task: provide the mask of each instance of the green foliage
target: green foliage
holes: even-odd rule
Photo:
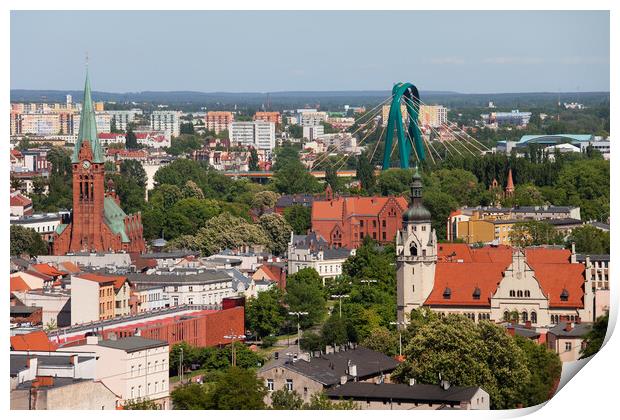
[[[131,128],[128,128],[126,134],[126,140],[125,145],[128,150],[132,150],[140,148],[139,147],[136,135]]]
[[[541,221],[532,220],[524,222],[516,222],[509,233],[509,239],[512,244],[519,247],[533,246],[547,244],[562,244],[564,243],[562,234],[555,230],[555,229],[551,224]]]
[[[284,216],[287,221],[292,228],[294,233],[298,235],[306,234],[311,227],[311,207],[307,207],[302,205],[297,204],[289,207],[285,208],[284,212]]]
[[[211,408],[210,401],[210,397],[209,388],[205,385],[194,383],[180,386],[174,389],[170,394],[172,401],[174,410],[203,410]]]
[[[334,346],[345,344],[349,341],[349,336],[347,332],[347,324],[343,319],[339,317],[337,310],[336,310],[323,325],[321,331],[321,338],[323,343]]]
[[[282,255],[286,253],[292,229],[286,220],[282,215],[275,213],[268,214],[265,214],[260,217],[259,224],[266,234],[269,241],[269,248],[274,255]]]
[[[532,406],[540,404],[550,399],[556,387],[560,377],[562,368],[562,364],[557,354],[549,349],[544,345],[516,335],[515,339],[517,344],[524,353],[528,369],[531,373],[529,382],[523,386],[522,398],[524,406]]]
[[[273,208],[276,204],[278,198],[278,194],[272,191],[266,190],[268,191],[260,191],[255,194],[252,200],[251,204],[251,208],[258,210],[261,216],[266,209]]]
[[[182,193],[185,198],[193,198],[201,200],[204,199],[204,194],[201,188],[194,182],[190,180],[188,180],[185,184],[182,190]]]
[[[398,352],[398,336],[386,328],[384,327],[377,327],[371,331],[369,335],[361,342],[361,345],[372,350],[383,353],[389,356],[395,356]]]
[[[258,171],[259,169],[259,159],[258,154],[255,148],[251,148],[250,150],[249,167],[249,171]]]
[[[287,316],[286,311],[282,305],[282,292],[276,288],[258,293],[257,298],[248,299],[246,303],[246,327],[252,332],[256,334],[259,339],[279,332]]]
[[[601,230],[591,225],[583,225],[572,230],[571,234],[567,240],[567,244],[574,242],[575,244],[576,252],[587,254],[610,254],[610,233]]]
[[[306,410],[353,410],[358,409],[357,405],[352,401],[333,401],[328,398],[323,392],[319,392],[312,395],[309,403],[304,404],[303,409]]]
[[[176,159],[173,162],[166,166],[159,168],[155,174],[154,179],[156,185],[160,185],[167,184],[176,186],[180,189],[184,187],[187,181],[190,180],[197,184],[205,193],[208,188],[207,186],[209,180],[206,171],[195,161],[187,159]]]
[[[283,387],[282,389],[274,391],[271,395],[271,408],[278,410],[299,410],[303,408],[303,400],[295,390],[291,391]]]
[[[523,388],[530,380],[531,376],[524,353],[502,327],[483,321],[477,324],[462,316],[452,315],[442,318],[432,316],[426,321],[422,314],[413,314],[417,321],[412,327],[415,331],[404,349],[407,360],[397,368],[393,377],[400,381],[404,382],[413,377],[419,382],[433,384],[438,382],[439,375],[453,385],[460,386],[480,386],[488,392],[491,398],[491,407],[495,409],[513,408],[523,402]]]
[[[303,333],[300,339],[300,346],[302,350],[307,351],[318,351],[323,349],[323,341],[322,336],[312,331],[307,330],[303,332]]]
[[[187,123],[181,123],[180,126],[180,134],[187,134],[191,135],[194,134],[194,126],[192,122],[191,121]]]
[[[147,175],[142,165],[139,161],[135,160],[123,160],[120,165],[119,169],[121,176],[129,178],[134,182],[144,191],[146,187],[147,181]]]
[[[261,226],[250,223],[244,219],[234,216],[227,212],[224,212],[208,220],[205,225],[193,234],[183,235],[169,242],[168,247],[171,249],[184,249],[197,250],[206,256],[213,254],[223,249],[238,249],[245,245],[270,245],[270,240]]]
[[[19,225],[10,225],[10,255],[17,256],[26,255],[30,257],[33,257],[47,254],[48,249],[46,244],[38,233],[32,229],[29,229]]]
[[[326,311],[326,302],[324,296],[321,278],[313,268],[305,268],[287,277],[285,301],[291,312],[308,312],[308,315],[300,317],[300,325],[304,329],[321,321]],[[295,316],[295,322],[297,321]]]
[[[139,399],[137,400],[131,400],[125,403],[122,407],[126,410],[158,410],[160,409],[158,404],[148,399]]]
[[[609,314],[608,311],[605,315],[598,318],[593,325],[592,330],[585,335],[584,340],[584,346],[581,351],[580,359],[582,359],[593,355],[597,353],[603,345],[607,331]]]
[[[165,150],[172,155],[177,156],[190,153],[195,150],[202,148],[204,144],[204,140],[193,133],[181,133],[181,135],[177,137],[173,137],[171,140],[171,146]]]
[[[320,182],[299,162],[292,161],[285,164],[275,171],[272,180],[273,185],[276,191],[282,194],[318,193],[322,190]]]
[[[372,193],[374,191],[376,182],[374,172],[374,168],[366,154],[362,153],[359,157],[357,161],[356,168],[356,179],[360,181],[362,189],[368,193]]]
[[[213,385],[209,393],[208,402],[206,409],[233,410],[256,410],[266,408],[263,399],[267,393],[266,389],[263,382],[253,371],[236,367],[229,367]]]

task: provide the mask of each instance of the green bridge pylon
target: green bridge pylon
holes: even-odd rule
[[[390,165],[390,157],[393,141],[394,128],[396,127],[398,138],[398,146],[400,158],[400,167],[406,169],[410,167],[411,142],[408,139],[407,135],[412,139],[418,159],[423,162],[426,157],[420,130],[418,125],[419,103],[419,93],[417,88],[412,83],[396,83],[392,90],[392,100],[389,113],[384,152],[383,165],[383,170],[389,169]],[[404,131],[403,122],[403,116],[401,112],[401,98],[406,97],[405,103],[408,119],[408,123],[407,132]]]

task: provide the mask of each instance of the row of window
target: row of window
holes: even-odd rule
[[[522,291],[524,290],[516,290],[518,291],[512,290],[511,289],[509,293],[510,297],[530,297],[530,291],[528,290]]]
[[[563,315],[553,314],[555,315],[551,315],[551,323],[554,324],[558,324],[562,321],[561,320],[560,318],[564,318],[568,321],[570,322],[574,322],[578,320],[578,316],[574,315]]]
[[[148,362],[146,369],[143,369],[143,364],[137,364],[137,370],[135,365],[131,365],[131,377],[139,376],[145,373],[152,373],[167,370],[166,359],[162,359],[160,364],[158,359],[153,362]]]
[[[532,310],[528,317],[528,311],[522,311],[520,315],[519,314],[511,313],[507,309],[504,313],[504,321],[519,321],[523,323],[530,321],[534,324],[537,323],[537,313]]]
[[[147,384],[147,389],[146,396],[147,396],[153,393],[163,392],[166,391],[166,381],[155,381],[154,384],[150,383]],[[143,397],[142,392],[142,385],[138,385],[136,389],[135,385],[131,387],[131,391],[130,396],[131,399]]]
[[[189,292],[200,291],[204,291],[222,289],[228,287],[232,287],[232,283],[228,282],[229,283],[215,283],[210,285],[196,286],[188,286],[188,290]],[[179,286],[173,286],[173,290],[174,292],[178,292],[179,290]]]

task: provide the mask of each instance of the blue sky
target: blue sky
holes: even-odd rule
[[[12,11],[11,16],[11,88],[30,89],[81,89],[83,83],[85,54],[89,54],[91,79],[94,90],[116,92],[188,90],[197,91],[259,92],[297,90],[389,90],[394,81],[412,81],[422,90],[447,90],[468,93],[556,91],[609,91],[610,75],[609,13],[589,11],[480,12],[412,11],[395,12],[319,11],[314,12],[124,11]]]

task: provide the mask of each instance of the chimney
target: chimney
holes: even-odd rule
[[[566,323],[566,325],[564,329],[564,331],[568,332],[572,331],[572,330],[574,327],[574,323],[570,322],[572,323]]]
[[[348,376],[344,375],[340,377],[340,385],[343,385],[347,383],[347,377]]]
[[[415,378],[410,378],[409,381],[409,386],[413,386],[417,383],[416,382]]]
[[[351,364],[348,369],[348,371],[349,375],[354,377],[357,378],[357,367],[355,364]]]

